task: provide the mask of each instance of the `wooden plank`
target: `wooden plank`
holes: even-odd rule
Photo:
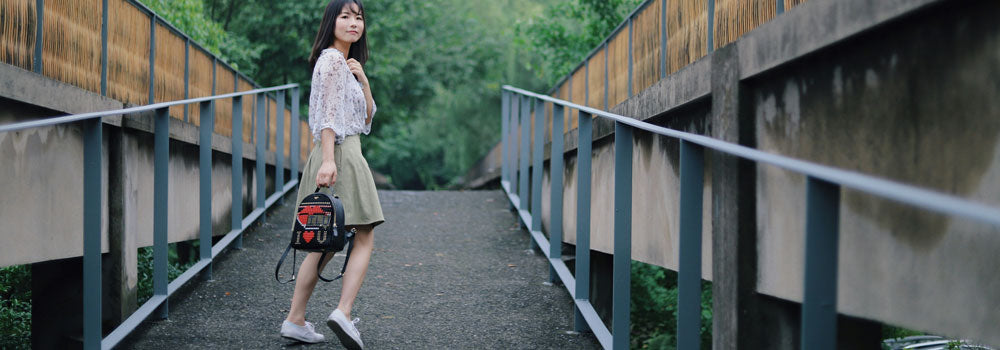
[[[661,1],[654,1],[635,16],[633,27],[633,93],[638,94],[660,79],[660,63]]]
[[[163,25],[158,23],[156,29],[155,88],[154,86],[155,100],[159,102],[184,100],[184,75],[185,63],[183,59],[183,54],[186,40],[177,35]],[[180,120],[184,119],[184,105],[177,105],[169,108],[170,117]],[[191,106],[189,110],[198,110],[199,106]],[[178,52],[182,54],[178,60]]]
[[[148,103],[149,71],[149,41],[150,21],[147,15],[125,0],[109,0],[108,69],[108,96],[126,104],[143,105]]]
[[[584,105],[588,105],[588,101],[586,101],[586,93],[587,71],[586,66],[582,65],[573,74],[571,80],[571,96],[570,101],[577,104]],[[564,119],[564,131],[569,132],[569,131],[577,128],[577,118],[575,118],[578,110],[574,109],[571,111],[567,111],[567,115]]]
[[[232,112],[233,100],[230,98],[224,99],[216,100],[215,107],[215,133],[228,137],[232,136]],[[221,64],[216,67],[216,94],[227,94],[235,92],[234,86],[235,72]]]
[[[588,88],[586,92],[588,96],[586,105],[590,107],[602,110],[604,109],[605,73],[605,50],[603,49],[598,51],[589,59],[588,80],[587,84]]]
[[[610,109],[622,102],[627,98],[628,88],[628,31],[627,27],[623,27],[609,42],[608,82],[609,86],[608,103]]]
[[[101,23],[93,18],[102,18],[102,3],[93,1],[45,1],[44,6],[42,60],[42,75],[100,94],[101,84]]]
[[[37,15],[35,9],[36,1],[0,1],[0,13],[3,13],[5,18],[0,29],[0,62],[16,66],[26,70],[32,70],[36,32],[35,19]]]

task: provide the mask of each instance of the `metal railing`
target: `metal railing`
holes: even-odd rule
[[[705,149],[796,172],[807,176],[806,202],[804,296],[802,304],[801,349],[836,349],[836,305],[840,193],[844,187],[940,213],[969,218],[1000,227],[1000,209],[949,195],[854,172],[774,154],[704,136],[671,129],[505,85],[502,97],[502,162],[501,185],[525,226],[529,228],[533,241],[545,254],[550,263],[550,281],[561,280],[575,301],[576,331],[591,330],[604,348],[625,349],[629,347],[630,298],[632,161],[632,130],[639,129],[680,140],[680,220],[678,282],[677,349],[699,349],[701,279],[702,201]],[[614,191],[612,328],[608,330],[590,303],[590,206],[591,160],[589,156],[577,156],[577,190],[575,279],[561,258],[564,144],[563,122],[565,108],[578,109],[579,137],[576,155],[590,155],[593,139],[592,123],[595,116],[614,121]],[[545,139],[546,103],[552,103],[552,131],[550,167],[551,189],[549,240],[542,234],[542,172]],[[532,104],[535,109],[534,119],[531,114]],[[532,120],[535,133],[531,138]]]
[[[298,127],[299,111],[299,84],[289,84],[269,88],[106,111],[63,116],[0,126],[0,133],[70,123],[81,123],[84,141],[83,208],[83,266],[83,337],[85,349],[113,348],[151,314],[165,319],[168,314],[168,297],[200,272],[203,280],[211,280],[213,259],[235,241],[237,249],[242,246],[242,233],[279,199],[298,184],[298,176],[300,147]],[[154,151],[153,296],[106,337],[102,339],[101,319],[102,291],[101,276],[102,146],[102,117],[155,111],[154,134]],[[168,233],[167,229],[168,207],[169,106],[198,103],[202,114],[199,141],[199,200],[199,228],[200,260],[168,284],[167,271]],[[212,197],[212,142],[215,100],[233,98],[232,169],[232,230],[213,246],[211,209]],[[291,175],[289,181],[284,180],[285,163],[282,149],[276,150],[275,167],[275,193],[266,198],[265,137],[266,93],[275,92],[279,114],[283,114],[286,90],[291,93],[291,128],[290,163]],[[256,208],[247,215],[243,216],[242,199],[243,175],[242,98],[249,95],[258,95],[255,117],[256,149]],[[284,123],[277,123],[277,144],[282,145]]]

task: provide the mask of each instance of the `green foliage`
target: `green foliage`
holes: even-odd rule
[[[671,350],[676,348],[676,328],[678,292],[677,285],[677,272],[653,265],[632,261],[631,290],[631,320],[630,348],[637,349],[658,349]],[[712,301],[711,282],[702,281],[701,308],[702,319],[700,332],[702,349],[711,349]]]
[[[907,329],[906,328],[896,327],[888,325],[883,325],[881,331],[882,335],[882,339],[905,338],[903,337],[924,335],[925,333]]]
[[[643,0],[562,0],[550,2],[542,14],[518,21],[518,44],[522,45],[531,55],[539,57],[539,61],[527,61],[527,68],[535,72],[537,76],[551,86],[557,81],[568,74],[596,47],[640,4]]]
[[[137,304],[140,305],[149,300],[153,294],[153,283],[154,265],[153,246],[148,247],[143,247],[138,249],[137,263],[138,267],[137,298]],[[197,262],[193,259],[185,264],[178,261],[178,249],[176,244],[170,244],[168,247],[168,262],[167,267],[168,283],[174,280],[190,267]],[[190,256],[197,257],[199,246],[199,241],[192,241]]]
[[[0,349],[30,349],[31,339],[31,272],[30,265],[20,265],[0,268]]]

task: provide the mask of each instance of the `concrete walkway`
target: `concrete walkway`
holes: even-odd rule
[[[359,328],[367,349],[591,349],[600,347],[592,334],[573,334],[573,311],[571,298],[562,286],[547,285],[548,267],[544,257],[528,251],[529,235],[520,228],[501,191],[447,192],[380,191],[380,196],[387,222],[376,228],[376,247],[366,279],[352,315],[360,318]],[[335,335],[325,325],[324,320],[337,303],[341,282],[320,283],[308,307],[307,317],[327,339],[326,344],[306,345],[279,337],[279,327],[289,307],[293,284],[278,284],[273,277],[275,263],[288,243],[294,203],[288,198],[271,210],[266,223],[249,231],[244,238],[244,250],[229,250],[214,265],[213,282],[192,282],[170,300],[170,319],[146,321],[119,348],[156,349],[267,349],[297,347],[342,348]],[[338,256],[324,274],[335,277],[344,259]],[[289,265],[286,261],[283,277],[287,277]]]

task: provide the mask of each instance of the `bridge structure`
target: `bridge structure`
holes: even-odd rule
[[[1000,302],[991,290],[997,285],[1000,190],[996,89],[998,28],[988,14],[998,10],[996,3],[972,1],[654,1],[646,1],[547,94],[504,86],[501,142],[466,176],[469,188],[498,183],[551,263],[552,281],[562,281],[574,299],[577,329],[592,331],[605,348],[627,348],[630,314],[630,265],[636,260],[678,271],[677,348],[700,348],[699,329],[712,328],[712,348],[787,349],[878,348],[884,324],[995,345]],[[712,282],[712,319],[702,321],[700,283]]]
[[[997,250],[1000,246],[1000,127],[996,103],[1000,31],[993,18],[1000,5],[990,1],[901,0],[647,1],[643,3],[567,77],[545,95],[504,86],[501,141],[467,177],[470,188],[493,184],[504,190],[471,195],[379,192],[388,209],[410,222],[386,225],[385,275],[371,278],[383,288],[369,292],[372,308],[384,347],[461,347],[476,343],[499,347],[625,348],[629,346],[630,264],[640,261],[679,271],[678,349],[701,348],[700,284],[712,281],[712,347],[717,349],[876,348],[882,323],[997,345],[1000,308]],[[63,2],[36,0],[4,3],[1,77],[0,154],[3,164],[0,265],[32,264],[33,326],[55,336],[33,338],[35,348],[82,344],[86,348],[189,346],[267,346],[274,341],[245,309],[258,300],[278,308],[290,292],[244,272],[270,266],[269,247],[281,245],[283,214],[311,139],[298,117],[298,86],[293,84],[264,89],[213,56],[142,5],[130,0]],[[167,277],[168,243],[199,240],[200,260],[171,282]],[[136,306],[137,248],[153,246],[153,298]],[[420,281],[449,281],[448,289],[407,279],[428,260]],[[211,325],[246,317],[245,333]],[[442,327],[408,328],[415,314]],[[187,328],[156,320],[170,316],[192,324]],[[546,259],[522,253],[527,242]],[[411,247],[395,259],[391,247]],[[508,201],[513,217],[498,203]]]

